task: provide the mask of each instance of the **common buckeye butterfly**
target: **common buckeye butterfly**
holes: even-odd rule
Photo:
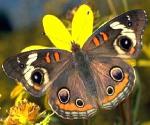
[[[146,24],[147,18],[146,14],[144,10],[131,10],[117,17],[106,23],[95,31],[89,38],[85,43],[82,48],[74,41],[70,41],[72,46],[71,47],[72,52],[55,48],[36,50],[20,53],[14,56],[9,58],[4,62],[3,67],[4,70],[9,77],[17,80],[22,83],[25,88],[28,92],[34,96],[38,97],[42,95],[45,91],[48,91],[49,97],[49,104],[54,112],[63,118],[68,119],[85,119],[90,117],[94,115],[98,109],[98,108],[111,109],[115,107],[129,95],[132,91],[135,84],[135,76],[134,69],[128,64],[123,60],[137,57],[141,50],[142,43],[141,41],[144,28]]]

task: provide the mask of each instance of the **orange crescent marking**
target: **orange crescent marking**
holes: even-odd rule
[[[132,47],[129,52],[129,54],[133,54],[135,52],[135,48],[133,47]]]
[[[96,47],[100,45],[100,41],[95,37],[93,37],[93,41]]]
[[[60,103],[57,99],[56,103],[59,107],[59,108],[63,110],[76,111],[81,111],[79,112],[86,111],[94,108],[93,107],[93,106],[89,104],[88,104],[81,108],[77,107],[74,103],[70,103],[64,104]]]
[[[60,61],[60,54],[58,52],[54,52],[54,57],[56,61],[56,62]]]
[[[110,96],[106,96],[102,101],[103,104],[107,103],[111,101],[115,98],[116,98],[116,97],[126,86],[129,80],[128,78],[128,74],[125,74],[125,77],[122,82],[119,82],[118,85],[115,86],[115,93],[114,94]]]
[[[108,39],[108,35],[106,33],[102,32],[100,32],[100,35],[102,35],[104,41],[107,41]]]
[[[33,88],[39,91],[41,90],[41,86],[35,83],[34,83],[33,87],[35,87]]]
[[[46,53],[45,59],[47,63],[51,63],[50,55],[49,51],[48,53]]]

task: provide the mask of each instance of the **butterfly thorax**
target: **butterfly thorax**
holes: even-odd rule
[[[89,60],[86,53],[81,49],[79,45],[74,42],[72,42],[72,46],[71,51],[72,49],[73,58],[74,62],[78,65],[75,65],[79,67],[77,68],[83,68],[82,64],[83,65],[86,67],[88,67]]]

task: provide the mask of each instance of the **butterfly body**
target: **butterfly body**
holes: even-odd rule
[[[143,30],[146,24],[147,18],[145,11],[141,10],[133,10],[125,13],[113,19],[97,29],[87,40],[81,48],[78,43],[72,42],[70,47],[72,51],[70,51],[54,48],[47,49],[33,50],[21,53],[9,58],[4,62],[3,67],[4,70],[9,77],[17,80],[21,82],[27,91],[34,96],[40,97],[46,90],[48,94],[48,100],[49,104],[53,111],[61,117],[67,119],[86,119],[94,115],[99,108],[110,109],[114,108],[128,96],[132,91],[135,84],[135,76],[134,69],[124,60],[134,58],[140,53],[141,47],[141,37],[143,33]],[[89,10],[87,14],[89,17]]]
[[[79,74],[80,75],[82,76],[83,74],[84,79],[85,77],[86,82],[84,82],[85,86],[87,89],[87,90],[90,94],[91,95],[96,97],[97,90],[96,89],[95,82],[91,73],[90,65],[90,61],[89,57],[86,52],[83,51],[78,44],[74,43],[72,45],[72,49],[73,61],[72,63],[75,69],[78,70]]]

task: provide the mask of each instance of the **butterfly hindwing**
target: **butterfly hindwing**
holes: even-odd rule
[[[122,101],[131,93],[135,83],[135,74],[133,68],[127,64],[122,60],[119,58],[110,58],[106,57],[98,58],[91,57],[90,67],[92,71],[93,76],[96,84],[97,92],[99,103],[101,107],[106,109],[110,109],[115,107]]]
[[[80,75],[78,68],[75,68],[74,65],[70,64],[64,71],[61,75],[58,76],[58,77],[53,83],[49,89],[48,93],[49,95],[49,104],[56,114],[57,114],[63,118],[68,119],[86,119],[92,116],[96,113],[98,106],[94,98],[90,95],[89,94],[86,88],[87,88],[85,79],[84,77]]]
[[[92,54],[97,54],[97,55],[101,54],[101,56],[118,56],[124,58],[124,57],[127,58],[135,57],[139,54],[142,45],[141,40],[143,33],[147,20],[147,16],[144,10],[131,10],[117,17],[116,17],[103,25],[94,32],[93,34],[87,41],[84,45],[83,48],[83,50],[87,51]]]
[[[23,84],[26,89],[34,96],[40,96],[46,89],[51,83],[52,85],[53,80],[56,79],[59,74],[64,70],[66,65],[67,65],[71,58],[71,53],[63,50],[53,49],[44,49],[42,50],[35,50],[22,53],[19,54],[15,56],[11,57],[7,59],[6,60],[3,65],[3,68],[8,77],[15,79]]]

